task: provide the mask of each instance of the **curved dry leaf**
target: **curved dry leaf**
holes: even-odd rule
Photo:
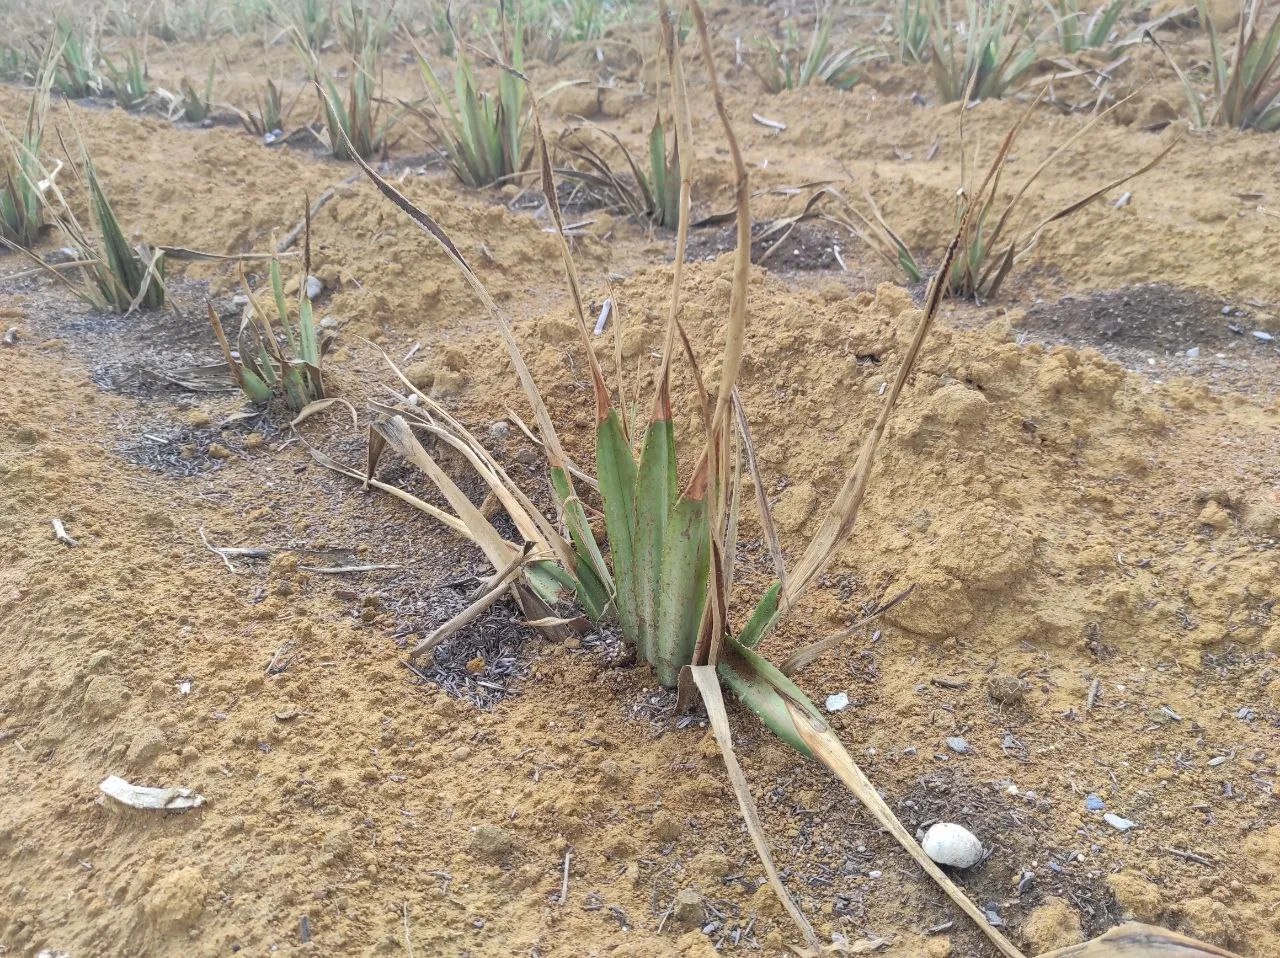
[[[410,493],[393,485],[374,478],[368,478],[363,474],[339,463],[319,450],[308,446],[308,450],[313,459],[323,467],[390,494],[413,507],[429,515],[469,541],[475,542],[475,539],[466,525],[458,518],[414,496]]]
[[[688,672],[699,690],[705,703],[715,739],[720,747],[730,779],[748,830],[771,886],[812,949],[818,949],[822,946],[812,927],[800,911],[782,883],[774,865],[751,792],[733,750],[732,737],[715,667],[711,665],[690,666]]]
[[[313,415],[327,409],[336,403],[341,403],[347,407],[351,414],[353,427],[358,428],[358,414],[352,403],[341,397],[332,397],[313,401],[306,405],[288,425],[295,427]]]

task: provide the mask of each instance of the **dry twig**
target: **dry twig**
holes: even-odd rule
[[[571,858],[572,860],[572,847],[568,847],[565,852],[563,867],[562,884],[558,904],[563,905],[567,903]]]
[[[323,567],[299,565],[297,568],[301,571],[324,574],[364,573],[373,571],[399,569],[403,567],[397,564],[371,564],[367,565],[358,565]]]
[[[320,210],[336,196],[339,188],[351,185],[363,177],[363,173],[358,171],[345,179],[336,187],[332,187],[325,190],[310,207],[308,215],[296,224],[277,246],[277,254],[283,254],[291,248],[305,230],[308,222],[315,217]]]
[[[206,549],[219,557],[234,575],[237,571],[230,560],[231,557],[248,558],[265,558],[270,556],[272,550],[261,548],[217,547],[210,542],[202,525],[198,531],[201,541]]]

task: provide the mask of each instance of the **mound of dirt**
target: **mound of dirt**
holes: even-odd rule
[[[1161,390],[1134,378],[1090,348],[1018,346],[999,325],[987,333],[934,332],[887,437],[859,532],[843,556],[844,569],[861,583],[864,601],[917,585],[910,599],[890,614],[890,621],[922,640],[961,636],[984,647],[1077,646],[1100,630],[1107,646],[1170,650],[1229,641],[1256,648],[1265,633],[1263,605],[1278,585],[1268,521],[1278,431],[1277,406],[1254,410],[1238,397],[1216,398],[1184,381]],[[750,289],[751,326],[740,390],[758,439],[760,461],[776,495],[787,550],[796,558],[852,464],[903,346],[922,316],[905,291],[889,285],[855,297],[834,286],[819,294],[798,295],[756,271]],[[572,354],[579,334],[571,318],[552,313],[525,331],[526,351],[555,412],[587,460],[588,392]],[[656,365],[669,270],[642,273],[622,285],[622,353],[628,367],[627,395],[646,395]],[[705,356],[713,356],[728,307],[729,261],[689,269],[682,320]],[[1214,445],[1230,442],[1211,489],[1185,478],[1203,467],[1205,414],[1213,414]],[[468,397],[510,393],[509,368],[490,364],[467,371],[474,383]],[[697,436],[697,416],[687,391],[676,415],[687,436]],[[1242,552],[1230,565],[1230,589],[1215,555]],[[607,369],[613,347],[603,335],[597,353]],[[703,372],[714,383],[718,360],[710,359]],[[828,610],[833,625],[854,610]],[[1194,608],[1193,630],[1180,616]],[[476,354],[502,349],[493,341]]]
[[[619,953],[696,954],[726,934],[775,954],[790,933],[744,842],[713,743],[660,717],[642,674],[606,667],[587,649],[542,649],[526,682],[491,715],[405,683],[385,636],[400,616],[393,602],[322,581],[287,556],[238,579],[199,546],[198,527],[208,524],[216,541],[364,542],[393,555],[389,529],[429,543],[441,530],[386,497],[359,498],[279,437],[191,480],[138,471],[97,443],[107,424],[155,418],[147,402],[40,375],[60,359],[24,350],[4,400],[18,415],[1,437],[11,550],[3,578],[4,616],[23,636],[4,684],[5,729],[24,749],[6,749],[6,899],[20,904],[3,933],[14,944],[220,951],[249,942],[298,943],[300,915],[314,941],[331,950],[401,948],[407,910],[413,947],[499,955],[521,946],[556,954],[586,939]],[[943,814],[972,826],[995,853],[963,883],[1016,930],[1046,895],[1070,902],[1090,935],[1118,918],[1108,874],[1134,868],[1158,883],[1160,919],[1237,946],[1243,924],[1195,862],[1160,857],[1162,848],[1213,850],[1215,864],[1251,876],[1267,859],[1230,850],[1268,802],[1269,656],[1276,644],[1274,536],[1257,493],[1276,482],[1277,412],[1182,384],[1158,388],[1083,350],[1013,345],[999,324],[989,332],[935,331],[885,444],[858,534],[814,595],[765,648],[776,659],[909,584],[915,591],[873,634],[856,637],[799,676],[814,696],[846,689],[853,705],[832,718],[910,828]],[[800,295],[755,272],[743,395],[793,560],[840,482],[920,314],[902,289]],[[884,929],[909,950],[922,948],[947,906],[840,792],[746,722],[735,731],[788,882],[823,933]],[[592,414],[571,318],[556,310],[518,329],[570,449],[589,464]],[[629,394],[643,396],[653,369],[670,270],[642,271],[619,288]],[[474,422],[523,407],[491,337],[460,341],[461,405]],[[154,818],[97,804],[96,781],[119,771],[147,784],[186,784],[210,798],[200,812]],[[728,303],[728,262],[690,267],[683,316],[701,354],[713,357]],[[668,903],[688,888],[703,896],[717,930],[654,937]],[[746,520],[737,617],[767,580],[769,562]],[[1082,808],[1086,790],[1141,824],[1124,835]],[[337,424],[315,420],[310,438],[357,456]],[[1027,691],[988,701],[985,679],[998,671]],[[49,513],[61,515],[82,546],[63,548],[46,530]],[[677,406],[685,436],[696,426],[682,372]],[[429,575],[426,597],[459,574],[456,558]],[[981,948],[970,928],[950,932],[956,947]],[[265,510],[256,492],[264,480],[283,493]],[[237,404],[209,399],[207,423]],[[962,755],[943,743],[958,734],[968,743]],[[568,855],[569,908],[559,903]]]

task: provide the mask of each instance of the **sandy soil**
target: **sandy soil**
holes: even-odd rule
[[[253,413],[233,393],[189,391],[190,368],[219,358],[200,313],[207,297],[230,319],[239,279],[224,265],[175,266],[176,314],[100,316],[38,277],[0,280],[0,326],[17,328],[18,345],[0,347],[0,636],[0,953],[130,954],[781,955],[798,939],[763,880],[704,719],[682,716],[607,633],[551,645],[520,626],[514,607],[498,606],[417,674],[402,663],[404,648],[461,609],[484,560],[420,513],[315,465],[307,445],[359,465],[365,440],[339,406],[291,431],[284,408]],[[1280,511],[1280,352],[1253,331],[1278,333],[1280,222],[1257,208],[1276,205],[1276,135],[1149,129],[1182,103],[1176,82],[1153,50],[1137,47],[1115,84],[1136,97],[1075,142],[1033,196],[1041,216],[1144,161],[1175,135],[1183,141],[1120,208],[1104,201],[1045,235],[994,303],[949,303],[886,439],[859,530],[820,586],[764,650],[776,660],[913,585],[911,598],[798,677],[817,702],[844,691],[852,703],[831,721],[907,827],[957,820],[981,836],[991,856],[956,879],[1031,954],[1097,934],[1128,916],[1163,924],[1248,955],[1280,956],[1280,825],[1275,802]],[[196,130],[90,103],[58,108],[58,125],[77,125],[129,229],[149,241],[224,253],[270,250],[327,187],[336,193],[314,222],[319,311],[339,332],[329,383],[359,410],[396,384],[373,347],[385,347],[417,385],[456,409],[539,496],[546,484],[538,453],[507,422],[526,409],[496,336],[463,284],[415,229],[345,167],[299,147],[267,148],[231,125]],[[751,276],[749,348],[741,386],[788,557],[797,557],[837,488],[920,314],[912,296],[864,246],[810,224]],[[783,188],[852,176],[869,187],[903,237],[931,263],[945,241],[959,169],[956,108],[933,104],[927,68],[881,67],[850,93],[815,87],[769,97],[745,68],[725,67],[726,96],[752,170],[759,221],[796,211],[808,193]],[[885,955],[989,955],[987,943],[837,785],[735,712],[734,735],[786,883],[824,937],[886,942]],[[410,127],[389,157],[400,187],[441,221],[506,308],[572,453],[590,462],[591,396],[544,212],[519,186],[474,192],[457,188]],[[671,275],[672,236],[587,208],[575,246],[591,297],[622,302],[623,354],[633,389],[649,384]],[[552,100],[558,115],[586,113],[637,145],[652,121],[652,40],[640,25],[602,62],[587,48],[532,70],[536,83],[591,79]],[[289,50],[233,39],[153,50],[153,78],[165,85],[217,53],[232,101],[268,74],[302,85]],[[696,230],[683,319],[697,347],[713,350],[729,297],[723,228]],[[208,802],[184,814],[130,811],[99,795],[97,784],[112,773],[139,784],[192,787]],[[1008,178],[1015,183],[1086,120],[1042,103],[1029,119]],[[699,135],[694,195],[699,214],[727,207],[730,164],[716,138]],[[988,101],[966,112],[965,143],[991,149],[1026,104]],[[770,574],[754,516],[744,519],[737,620]],[[725,65],[758,8],[719,9],[714,31]],[[408,92],[416,82],[398,47],[388,55],[388,87]],[[385,461],[382,476],[427,496],[425,483],[401,462]],[[12,126],[26,107],[22,90],[0,88],[0,114]],[[207,545],[270,549],[227,566]],[[356,562],[397,567],[353,576],[313,570]],[[706,81],[695,76],[694,110],[711,119]],[[686,890],[699,893],[702,910],[672,907]],[[853,18],[841,28],[869,36],[877,21]],[[1174,31],[1168,42],[1194,53],[1200,40]],[[781,133],[751,121],[752,112],[788,124]],[[79,544],[54,539],[54,517]],[[1059,86],[1055,103],[1086,94]]]

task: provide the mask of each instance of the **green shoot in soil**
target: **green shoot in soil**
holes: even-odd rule
[[[1242,10],[1234,53],[1230,58],[1221,45],[1205,0],[1197,0],[1200,17],[1210,38],[1213,77],[1217,106],[1210,121],[1243,130],[1252,129],[1264,132],[1280,131],[1280,9],[1274,12],[1270,26],[1260,33],[1263,4],[1260,0],[1247,0]]]
[[[418,50],[419,67],[428,95],[428,106],[423,107],[406,104],[406,108],[425,122],[439,141],[449,167],[463,184],[475,188],[491,185],[521,170],[524,164],[524,138],[529,118],[524,85],[517,76],[524,68],[522,32],[518,23],[509,31],[505,18],[500,25],[504,49],[504,61],[514,73],[504,69],[499,75],[497,95],[479,89],[471,63],[459,43],[452,95],[446,91],[423,52]]]
[[[89,271],[103,301],[116,311],[123,313],[139,307],[149,309],[160,308],[164,303],[164,254],[144,246],[136,248],[130,246],[102,187],[93,163],[86,154],[84,163],[94,217],[97,222],[101,239],[100,247],[94,251],[95,266]]]
[[[286,109],[283,105],[280,87],[272,80],[267,79],[264,93],[257,94],[256,110],[235,109],[243,126],[249,133],[262,137],[274,132],[283,130],[291,109]]]
[[[180,101],[182,118],[188,122],[197,123],[202,122],[209,117],[212,111],[212,96],[215,73],[215,64],[211,62],[202,94],[196,89],[189,78],[184,76],[180,82],[181,97]]]
[[[819,12],[807,45],[802,50],[794,25],[789,23],[786,28],[786,38],[781,45],[771,39],[766,40],[764,63],[749,61],[751,68],[761,80],[767,92],[775,93],[816,83],[847,90],[859,81],[861,66],[885,56],[873,48],[848,48],[830,52],[834,17],[832,10],[828,8]]]
[[[278,261],[272,260],[269,273],[272,303],[265,308],[242,274],[242,284],[250,303],[244,310],[234,352],[211,305],[207,307],[209,319],[233,374],[247,398],[257,404],[267,403],[276,395],[282,396],[290,408],[298,412],[326,396],[320,366],[329,344],[318,335],[311,303],[306,294],[310,260],[310,228],[308,219],[303,270],[299,277],[296,310],[291,314]],[[280,335],[270,317],[272,309],[276,314]]]
[[[648,139],[647,163],[643,165],[615,134],[602,128],[598,131],[609,139],[626,165],[629,173],[616,170],[609,154],[593,145],[586,136],[588,126],[570,130],[565,139],[571,143],[565,150],[577,166],[560,170],[561,175],[600,189],[610,201],[628,214],[653,225],[674,228],[678,220],[678,206],[680,189],[678,143],[674,130],[670,130],[659,115],[655,117]]]
[[[1132,5],[1132,0],[1111,0],[1088,15],[1080,7],[1079,0],[1044,0],[1049,13],[1053,19],[1055,36],[1063,53],[1072,54],[1088,49],[1103,48],[1107,46],[1117,22]]]
[[[0,135],[3,139],[4,151],[0,166],[0,239],[24,247],[33,246],[45,224],[46,201],[43,197],[58,169],[46,173],[39,159],[44,140],[44,128],[50,100],[50,90],[54,77],[54,64],[51,56],[47,56],[38,74],[36,87],[32,94],[21,136],[13,135],[0,120]]]
[[[897,41],[899,63],[923,63],[929,61],[931,53],[931,15],[926,0],[900,0],[893,23],[894,34]]]
[[[23,252],[36,266],[62,283],[81,299],[97,309],[108,309],[127,314],[138,308],[160,308],[165,302],[164,277],[165,259],[163,251],[144,244],[130,246],[110,204],[93,163],[81,144],[83,178],[72,162],[71,168],[88,197],[91,213],[98,227],[99,239],[95,242],[81,225],[54,178],[61,162],[51,172],[36,162],[36,169],[23,177],[29,181],[37,173],[40,177],[35,192],[44,204],[44,219],[62,233],[65,245],[74,251],[75,259],[67,265],[72,271],[70,279],[63,270],[50,265],[33,252],[0,237],[6,245]]]
[[[334,25],[334,15],[333,0],[279,0],[274,7],[274,16],[277,22],[290,31],[296,42],[300,42],[307,52],[318,55],[332,36]]]
[[[991,298],[996,296],[1013,267],[1035,247],[1044,231],[1053,224],[1077,213],[1110,191],[1147,172],[1178,145],[1176,139],[1144,165],[1111,181],[1069,204],[1045,216],[1029,229],[1022,227],[1026,214],[1024,201],[1033,185],[1055,160],[1100,120],[1116,108],[1117,104],[1093,117],[1054,149],[1028,176],[1008,200],[1002,211],[996,215],[998,176],[988,192],[972,190],[967,176],[962,113],[961,118],[961,186],[956,195],[956,221],[959,225],[960,250],[950,271],[949,291],[954,297]],[[1005,139],[1002,151],[1009,149],[1038,101],[1034,101]]]
[[[371,46],[351,65],[345,100],[332,78],[326,73],[321,78],[328,96],[321,103],[330,151],[336,159],[351,160],[352,152],[365,159],[382,152],[387,144],[387,135],[399,116],[394,114],[384,119],[378,90],[376,49]]]
[[[361,168],[380,191],[428,234],[459,272],[497,326],[534,414],[566,536],[531,501],[472,435],[435,400],[411,386],[420,404],[376,404],[365,481],[371,485],[380,455],[389,447],[407,458],[429,478],[456,514],[413,500],[480,548],[495,570],[486,592],[460,615],[418,644],[410,657],[425,654],[510,589],[524,616],[552,635],[564,635],[568,623],[549,611],[567,591],[590,620],[614,619],[640,662],[651,664],[661,685],[701,693],[749,831],[772,887],[816,953],[819,939],[784,887],[774,867],[753,800],[734,753],[721,692],[728,689],[781,740],[830,768],[1007,958],[1022,956],[923,852],[853,761],[819,711],[789,678],[755,650],[823,574],[854,527],[880,441],[936,314],[959,237],[953,238],[892,386],[854,465],[809,547],[788,574],[775,538],[768,544],[779,574],[746,621],[734,629],[728,604],[736,561],[742,461],[749,442],[735,388],[745,354],[751,239],[748,173],[719,88],[702,9],[689,0],[716,109],[733,160],[737,245],[714,394],[702,386],[701,365],[679,326],[680,302],[689,226],[692,149],[681,150],[679,214],[671,298],[652,403],[645,423],[630,415],[620,382],[610,389],[595,353],[579,278],[561,217],[549,152],[534,109],[534,143],[544,196],[557,237],[593,391],[597,478],[607,538],[603,549],[590,524],[577,485],[583,474],[569,459],[506,315],[438,224],[362,161]],[[521,547],[507,541],[443,470],[415,434],[415,429],[461,452],[505,508],[525,542]],[[690,144],[693,133],[673,18],[660,11],[677,139]],[[704,427],[693,439],[696,462],[683,482],[678,473],[675,425],[693,419]],[[698,391],[674,414],[671,393],[671,364],[685,355]],[[1007,153],[1007,144],[976,195],[983,195]],[[348,476],[361,473],[320,459]]]
[[[151,92],[147,74],[145,55],[140,53],[136,48],[130,48],[126,55],[123,66],[119,68],[110,60],[103,56],[104,68],[109,78],[111,90],[118,104],[124,109],[130,111],[138,109],[145,105]]]
[[[930,7],[932,56],[937,91],[945,102],[955,102],[966,96],[978,100],[1004,97],[1036,61],[1036,51],[1022,23],[1026,15],[1025,5],[1019,0],[1007,3],[986,4],[976,0],[966,0],[966,17],[962,24],[953,19],[952,0],[926,0]]]
[[[64,17],[58,19],[55,31],[55,46],[59,51],[58,68],[53,87],[59,94],[72,99],[77,99],[100,94],[104,87],[104,79],[97,69],[98,58],[95,28],[91,25],[87,28],[83,28]]]

